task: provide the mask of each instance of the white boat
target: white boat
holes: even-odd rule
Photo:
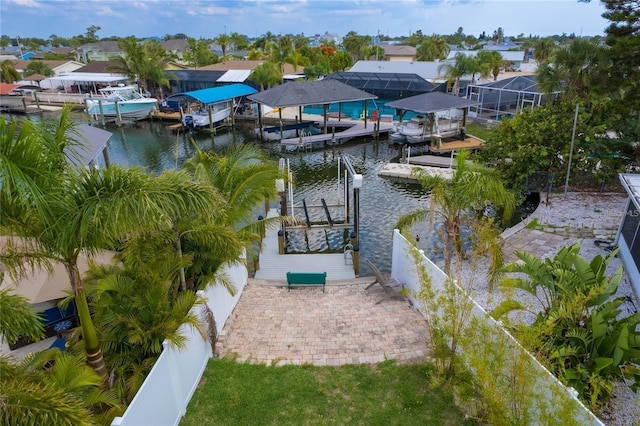
[[[398,132],[406,136],[418,136],[424,134],[424,126],[416,121],[409,121],[398,126]]]
[[[232,101],[225,101],[206,105],[203,104],[197,109],[190,108],[189,111],[184,114],[184,120],[183,125],[194,128],[201,128],[209,126],[211,124],[216,124],[221,122],[228,118],[231,114],[232,108]]]
[[[96,98],[92,97],[85,100],[87,113],[95,117],[103,116],[108,117],[115,117],[135,119],[139,119],[148,117],[151,110],[155,109],[158,102],[155,98],[148,97],[139,92],[136,86],[124,86],[110,87],[99,89],[101,96]]]

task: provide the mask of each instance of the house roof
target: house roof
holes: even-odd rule
[[[74,134],[67,135],[78,143],[72,144],[66,154],[68,162],[76,169],[82,168],[87,166],[103,151],[113,133],[87,124],[81,124],[77,126]]]
[[[386,106],[399,109],[412,111],[425,114],[452,109],[460,109],[482,104],[480,102],[467,99],[440,92],[430,92],[386,103]]]
[[[49,66],[53,70],[57,69],[56,68],[68,63],[72,61],[64,60],[38,60],[41,62]],[[33,61],[28,60],[16,59],[11,61],[15,69],[18,70],[24,70],[29,64],[33,62]]]
[[[373,99],[377,99],[377,96],[368,93],[332,79],[326,79],[317,81],[293,82],[285,83],[264,91],[248,96],[248,99],[275,108],[321,104],[327,104],[351,101],[357,101]]]
[[[410,92],[406,96],[417,93],[427,92],[435,90],[436,85],[415,74],[409,73],[391,73],[369,72],[336,72],[325,77],[325,79],[335,79],[358,89],[374,93],[377,90],[388,90],[402,92]]]
[[[209,65],[198,68],[198,70],[220,71],[239,70],[252,70],[265,62],[261,60],[239,60],[237,61],[227,61]],[[299,73],[304,71],[304,67],[298,67],[297,70],[294,70],[292,65],[285,63],[283,66],[284,70],[283,74],[290,74]]]
[[[427,61],[358,61],[348,72],[386,73],[414,74],[426,80],[433,80],[439,78],[438,68],[444,62]]]
[[[224,76],[224,71],[220,71],[204,70],[200,68],[196,70],[191,69],[177,70],[171,70],[170,73],[174,75],[178,81],[185,82],[208,82],[212,83],[217,81],[223,74]]]
[[[412,46],[400,45],[396,45],[382,44],[378,46],[384,50],[385,56],[416,56],[416,48]]]
[[[250,70],[230,70],[226,72],[215,81],[220,82],[242,82],[246,81],[252,71]]]
[[[170,51],[176,52],[179,51],[185,51],[187,47],[187,40],[185,39],[171,39],[169,40],[163,41],[162,44],[165,50]]]
[[[193,98],[204,104],[210,104],[256,93],[256,90],[249,86],[242,84],[231,84],[229,85],[219,86],[211,88],[180,93],[168,97],[167,99],[186,96]]]
[[[88,64],[76,70],[75,72],[92,73],[110,73],[113,72],[107,69],[111,66],[116,66],[116,62],[106,61],[93,61]]]
[[[523,51],[498,51],[502,56],[503,60],[508,61],[515,61],[513,62],[523,61],[525,52]],[[448,55],[447,60],[451,60],[455,57],[457,53],[461,53],[467,56],[476,56],[479,51],[477,50],[462,50],[458,51],[450,51]]]
[[[113,53],[122,53],[122,50],[118,46],[118,42],[111,40],[107,40],[105,41],[100,41],[96,43],[90,43],[82,46],[81,45],[79,49],[86,51],[90,50],[97,51]]]

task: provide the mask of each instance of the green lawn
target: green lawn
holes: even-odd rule
[[[433,384],[432,375],[433,368],[430,364],[399,365],[391,360],[377,365],[350,365],[338,367],[295,366],[291,365],[276,367],[255,364],[239,363],[229,359],[211,360],[181,422],[181,426],[226,425],[386,425],[466,425],[462,411],[455,405],[451,390],[447,387]]]
[[[483,125],[478,123],[472,122],[474,123],[468,123],[465,128],[467,134],[470,134],[486,141],[493,129],[491,128],[487,128]]]

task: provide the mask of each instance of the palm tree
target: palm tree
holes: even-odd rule
[[[95,319],[107,360],[109,370],[114,372],[114,386],[128,403],[132,400],[163,348],[163,343],[166,339],[176,348],[184,348],[186,341],[180,325],[186,324],[204,334],[200,320],[190,309],[194,306],[205,302],[193,291],[176,292],[175,277],[185,262],[174,253],[148,258],[149,262],[142,265],[134,265],[124,259],[123,266],[105,265],[92,267],[87,276],[87,286]]]
[[[148,92],[148,81],[154,81],[160,85],[169,87],[169,82],[164,73],[164,65],[166,54],[165,50],[159,42],[152,41],[142,44],[138,43],[134,37],[121,38],[118,42],[118,46],[125,54],[110,58],[114,64],[108,67],[109,70],[123,74],[134,80],[138,81],[143,91]]]
[[[222,60],[224,60],[226,56],[226,50],[228,46],[232,44],[232,39],[229,35],[225,34],[221,34],[213,41],[215,42],[219,45],[222,51]]]
[[[297,72],[298,68],[299,65],[303,65],[305,63],[306,59],[301,53],[295,50],[293,50],[285,59],[284,57],[284,62],[289,64],[292,65],[294,72]]]
[[[483,50],[478,52],[477,57],[480,68],[481,77],[486,79],[489,75],[493,75],[494,81],[496,81],[500,72],[500,69],[504,61],[501,54],[496,51],[487,51]]]
[[[396,227],[406,233],[410,226],[429,217],[432,224],[437,214],[442,227],[440,237],[443,248],[445,273],[450,274],[453,256],[457,255],[462,258],[467,249],[465,242],[477,248],[482,247],[492,252],[492,274],[497,271],[501,264],[501,251],[494,238],[482,238],[487,235],[486,231],[493,226],[493,222],[484,215],[485,211],[490,206],[496,209],[501,209],[505,218],[510,217],[515,207],[515,197],[506,189],[495,171],[468,161],[468,152],[461,152],[456,159],[456,167],[450,180],[437,175],[433,176],[421,169],[414,169],[413,173],[425,191],[430,191],[430,207],[410,213],[399,219]],[[474,234],[467,239],[462,237],[465,231]]]
[[[0,415],[0,424],[24,424],[26,418],[34,424],[79,425],[108,424],[115,415],[121,412],[114,394],[101,390],[102,378],[85,364],[84,357],[60,353],[56,348],[25,357],[22,361],[18,362],[9,356],[0,355],[0,397],[2,408]],[[19,336],[17,331],[26,336],[36,339],[41,337],[43,333],[41,321],[35,314],[25,298],[0,291],[0,333],[10,342],[15,342]]]
[[[34,309],[28,305],[28,299],[21,296],[9,293],[9,290],[0,290],[0,312],[3,312],[0,316],[0,333],[5,340],[10,344],[16,343],[20,338],[24,337],[34,341],[38,341],[44,337],[44,330],[41,319],[35,313]]]
[[[78,269],[78,257],[82,251],[91,257],[100,250],[109,247],[132,231],[139,229],[171,227],[166,217],[174,217],[185,211],[203,212],[213,210],[211,187],[193,182],[186,173],[168,171],[157,177],[148,174],[139,169],[128,169],[112,166],[102,170],[86,169],[76,171],[67,166],[64,154],[65,148],[70,144],[68,115],[63,114],[52,144],[30,126],[18,135],[19,143],[8,143],[5,158],[12,160],[0,163],[0,177],[9,177],[1,187],[4,208],[0,220],[0,225],[7,234],[21,237],[27,244],[20,246],[9,246],[0,257],[10,272],[16,274],[24,270],[25,261],[31,266],[57,260],[66,267],[77,308],[88,362],[102,377],[106,377],[104,360],[87,301],[84,283]],[[39,150],[44,158],[41,162],[53,164],[42,171],[34,171],[29,159],[18,156],[22,152],[32,153]],[[6,199],[5,194],[16,194],[15,198]],[[57,175],[49,170],[60,170]]]
[[[39,74],[47,77],[51,77],[55,75],[55,73],[45,62],[39,61],[30,61],[25,70],[25,77],[30,76],[35,74]]]
[[[208,183],[219,191],[226,201],[224,224],[234,231],[247,248],[260,240],[260,234],[264,226],[270,226],[279,222],[279,218],[257,221],[255,211],[265,200],[276,198],[275,180],[281,177],[278,164],[267,159],[262,151],[258,147],[251,145],[242,145],[228,150],[220,154],[215,154],[204,152],[196,148],[196,154],[184,163],[183,167],[199,181]]]
[[[447,56],[450,50],[444,38],[437,35],[431,35],[433,36],[425,37],[417,48],[417,60],[422,61],[432,61],[446,59]]]
[[[17,81],[21,78],[20,73],[16,70],[14,65],[11,60],[6,59],[0,63],[0,75],[1,81],[7,83],[11,84]]]
[[[543,64],[550,58],[557,47],[554,40],[551,38],[544,38],[539,40],[534,44],[534,48],[533,57],[539,64]]]
[[[258,85],[261,91],[278,84],[282,81],[283,74],[279,66],[272,62],[265,62],[252,70],[248,78],[251,81]]]
[[[590,87],[601,83],[599,71],[600,58],[603,51],[601,47],[594,41],[577,38],[568,47],[556,49],[552,57],[537,70],[537,79],[542,89],[548,93],[560,90],[564,90],[566,96],[570,98],[574,96],[584,99],[588,97]]]
[[[460,81],[462,77],[469,74],[473,71],[471,63],[474,58],[469,57],[463,53],[459,52],[455,55],[453,63],[445,62],[438,67],[438,74],[446,78],[449,83],[453,82],[453,86],[450,92],[455,96],[459,96],[460,88]]]

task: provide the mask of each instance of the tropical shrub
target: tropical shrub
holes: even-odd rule
[[[539,303],[537,309],[512,299],[504,300],[492,313],[497,320],[513,310],[525,310],[536,315],[531,324],[518,324],[514,328],[520,338],[560,380],[577,391],[581,399],[592,409],[599,409],[611,399],[614,382],[629,380],[634,391],[640,388],[640,333],[637,329],[640,319],[639,312],[623,317],[621,307],[626,299],[614,296],[623,277],[622,266],[610,278],[606,274],[607,268],[617,251],[605,257],[598,255],[589,263],[579,254],[580,242],[571,246],[562,248],[552,259],[541,260],[525,252],[515,252],[520,261],[506,266],[503,271],[522,275],[506,277],[499,285],[504,289],[520,289],[532,295]]]

